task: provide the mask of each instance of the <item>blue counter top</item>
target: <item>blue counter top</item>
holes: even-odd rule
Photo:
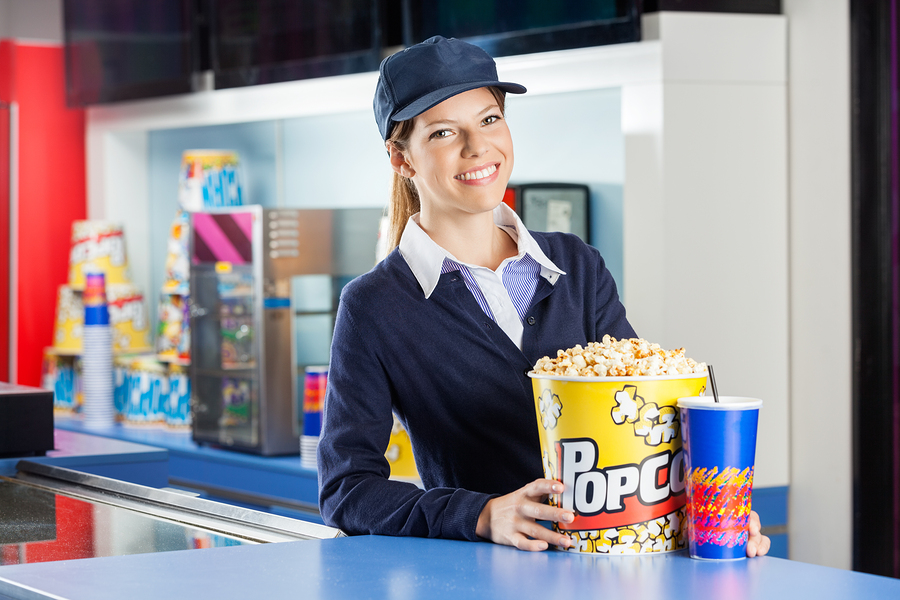
[[[56,428],[112,439],[154,446],[168,451],[168,485],[197,491],[207,498],[322,523],[318,511],[318,483],[316,470],[303,467],[298,455],[267,457],[197,444],[193,441],[189,432],[174,432],[159,428],[126,427],[119,425],[102,428],[86,428],[79,419],[56,415],[55,423]]]
[[[721,598],[751,600],[814,598],[818,600],[900,598],[900,580],[868,575],[768,557],[722,563],[692,560],[683,552],[654,556],[589,556],[558,552],[528,553],[492,544],[440,540],[363,536],[346,538],[91,559],[0,567],[0,593],[15,598],[66,598],[72,600],[153,599],[308,598],[353,599],[362,598],[445,599],[474,598],[586,598],[607,597],[665,599]]]

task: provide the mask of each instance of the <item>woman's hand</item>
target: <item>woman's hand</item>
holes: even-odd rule
[[[563,492],[563,484],[555,480],[538,479],[509,494],[489,500],[479,516],[476,528],[476,534],[495,543],[513,546],[521,550],[534,551],[545,551],[551,544],[563,547],[570,547],[573,541],[567,536],[553,531],[537,523],[540,520],[567,523],[572,521],[575,516],[573,512],[545,504],[550,493],[557,494]]]
[[[761,534],[761,525],[759,517],[756,512],[751,510],[749,522],[749,539],[746,548],[746,553],[747,557],[761,556],[765,555],[769,551],[771,543],[768,537]]]

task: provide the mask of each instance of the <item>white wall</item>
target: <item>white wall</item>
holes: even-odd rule
[[[789,525],[791,559],[850,569],[852,562],[852,477],[851,386],[852,374],[850,210],[851,179],[850,168],[850,97],[849,2],[845,0],[784,0],[783,9],[789,20],[790,212],[791,334],[791,479]]]
[[[762,398],[754,482],[757,487],[786,486],[790,483],[788,452],[789,411],[787,106],[786,21],[783,16],[665,12],[645,16],[645,39],[658,39],[662,46],[660,83],[624,85],[622,103],[626,152],[624,212],[625,303],[630,320],[641,336],[670,348],[685,347],[690,356],[714,365],[720,394]]]

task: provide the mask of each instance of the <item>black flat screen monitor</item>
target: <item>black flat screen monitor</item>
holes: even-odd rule
[[[191,92],[193,66],[192,30],[195,0],[63,0],[67,102],[69,106],[80,106],[124,100]]]
[[[378,70],[381,47],[379,13],[380,0],[212,0],[209,18],[211,47],[210,56],[217,89]]]
[[[407,45],[421,41],[435,35],[464,39],[481,47],[494,57],[639,41],[641,37],[640,28],[640,0],[570,0],[560,1],[538,0],[403,0],[405,16],[408,24],[403,37]]]

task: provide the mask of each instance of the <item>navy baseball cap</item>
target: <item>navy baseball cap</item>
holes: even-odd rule
[[[493,86],[511,93],[526,93],[526,88],[519,84],[498,81],[496,65],[491,56],[478,46],[453,38],[448,39],[441,36],[436,36],[387,57],[382,61],[373,104],[376,121],[383,139],[387,141],[395,122],[404,121],[419,115],[454,95],[477,88]]]

